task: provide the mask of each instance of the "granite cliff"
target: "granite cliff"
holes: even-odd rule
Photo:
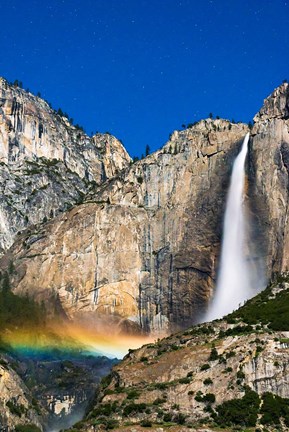
[[[192,322],[206,305],[213,289],[220,241],[222,216],[226,190],[230,175],[231,163],[248,129],[246,125],[235,124],[222,120],[204,120],[192,128],[179,132],[174,132],[169,141],[161,150],[134,164],[86,196],[83,203],[43,225],[32,227],[21,235],[0,262],[3,267],[13,261],[16,271],[13,275],[12,286],[19,295],[28,292],[39,300],[57,295],[62,308],[69,317],[91,316],[102,321],[113,318],[122,330],[166,332]]]
[[[95,322],[112,322],[119,330],[165,333],[187,326],[196,321],[205,309],[213,290],[218,262],[225,200],[233,160],[248,129],[248,125],[208,119],[199,122],[189,129],[174,132],[161,150],[130,166],[85,194],[81,203],[45,223],[32,226],[21,234],[0,262],[2,269],[7,269],[12,261],[16,270],[11,277],[12,286],[16,293],[33,295],[39,301],[45,299],[48,305],[55,297],[68,318],[92,317]],[[284,83],[265,100],[263,107],[256,116],[251,135],[247,167],[247,201],[253,229],[249,244],[254,236],[254,247],[247,251],[256,262],[264,261],[264,276],[270,278],[273,273],[288,270],[288,225],[287,221],[289,149],[288,122],[288,84]]]
[[[83,197],[90,189],[116,174],[130,163],[130,158],[126,151],[118,140],[109,134],[97,134],[89,138],[80,128],[72,125],[65,116],[58,114],[44,100],[8,83],[5,79],[0,78],[0,228],[0,253],[8,249],[12,244],[18,232],[22,231],[27,226],[45,221],[66,210],[78,202],[82,201]]]

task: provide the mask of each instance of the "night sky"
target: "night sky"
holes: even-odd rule
[[[19,80],[34,93],[38,92],[56,108],[60,108],[85,128],[87,133],[108,131],[121,139],[132,156],[142,154],[147,144],[154,150],[162,146],[174,129],[208,116],[210,112],[221,117],[248,122],[259,109],[265,97],[285,79],[289,79],[289,0],[80,0],[0,0],[1,23],[0,30],[0,74],[10,81]]]

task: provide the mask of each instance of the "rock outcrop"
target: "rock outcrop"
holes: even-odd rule
[[[285,83],[279,87],[264,101],[264,105],[258,114],[254,118],[255,123],[252,132],[252,136],[251,159],[250,158],[252,180],[251,185],[251,192],[254,197],[258,208],[257,212],[267,239],[264,249],[266,266],[268,278],[272,273],[286,271],[289,269],[289,233],[288,212],[289,198],[288,194],[289,180],[289,84]]]
[[[82,201],[84,195],[96,185],[115,175],[130,163],[130,158],[123,146],[116,138],[107,134],[97,134],[90,138],[78,127],[71,125],[66,117],[58,114],[43,100],[17,87],[9,85],[6,80],[0,77],[0,252],[10,247],[14,240],[17,233],[29,225],[41,222],[52,218],[60,212],[66,210],[76,203]]]
[[[7,361],[1,358],[0,363],[0,430],[7,431],[14,430],[14,427],[18,425],[33,424],[38,427],[42,432],[41,418],[33,400],[32,394],[16,372],[12,369]]]

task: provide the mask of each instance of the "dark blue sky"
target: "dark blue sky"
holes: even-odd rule
[[[84,127],[87,133],[109,131],[122,140],[131,155],[141,154],[148,143],[153,151],[165,143],[171,131],[196,120],[208,116],[209,112],[230,119],[249,121],[259,109],[265,97],[285,79],[289,79],[289,0],[68,0],[0,0],[1,23],[0,30],[0,74],[11,81],[17,78],[23,82],[24,87],[34,92],[38,91],[56,108],[60,107]]]

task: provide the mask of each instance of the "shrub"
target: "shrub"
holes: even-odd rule
[[[172,414],[170,413],[165,413],[163,417],[163,421],[166,422],[171,422],[172,418]]]
[[[25,425],[16,425],[15,428],[15,432],[41,432],[40,428],[39,428],[34,424],[29,424]]]
[[[229,351],[231,352],[226,353],[226,359],[228,359],[235,356],[237,354],[233,351]]]
[[[154,386],[155,390],[156,389],[164,390],[168,388],[166,387],[169,387],[170,384],[168,383],[155,383]]]
[[[241,380],[243,380],[245,377],[245,373],[240,369],[237,373],[237,378]]]
[[[147,407],[148,406],[144,403],[137,404],[133,403],[130,404],[124,407],[123,414],[124,416],[128,416],[132,413],[141,413],[145,411]]]
[[[108,429],[113,429],[118,427],[119,426],[119,422],[115,419],[107,419],[104,424],[105,424],[107,430]]]
[[[200,369],[202,371],[204,371],[210,369],[210,365],[207,363],[205,364],[203,364]]]
[[[175,415],[173,419],[175,422],[181,425],[183,425],[185,422],[187,416],[182,413],[179,413]]]
[[[117,402],[115,401],[112,403],[110,402],[100,405],[92,411],[91,415],[94,417],[103,416],[108,417],[110,416],[116,411],[117,407]]]
[[[214,361],[218,359],[218,352],[216,348],[214,346],[212,349],[208,360],[210,361]]]
[[[195,397],[195,400],[198,402],[202,402],[203,400],[203,395],[201,391],[198,391]]]
[[[191,381],[189,377],[187,377],[179,379],[179,383],[182,384],[189,384]]]
[[[136,389],[131,389],[133,390],[129,390],[127,394],[127,399],[134,399],[139,397],[140,396],[140,392]]]
[[[203,382],[204,385],[209,385],[213,384],[213,382],[210,378],[206,378]]]
[[[205,394],[203,397],[203,402],[209,403],[210,404],[214,403],[216,399],[214,394],[212,393],[207,393],[209,394]]]
[[[160,405],[166,402],[166,399],[158,398],[153,402],[153,405]]]
[[[21,404],[19,405],[15,403],[11,400],[10,400],[6,402],[6,405],[9,409],[11,413],[12,414],[16,415],[20,417],[27,411],[25,407]]]
[[[145,419],[141,421],[140,424],[142,427],[152,427],[152,422],[150,420],[146,419]]]

